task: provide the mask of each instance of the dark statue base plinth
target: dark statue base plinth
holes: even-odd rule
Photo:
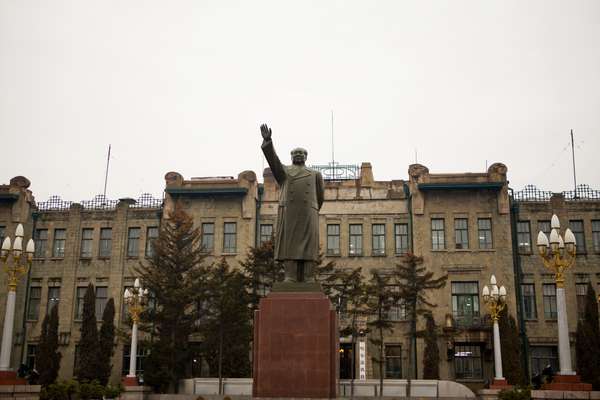
[[[253,382],[253,397],[335,398],[337,394],[338,360],[338,332],[336,315],[328,298],[321,292],[298,291],[294,292],[281,290],[272,292],[260,301],[259,308],[254,317]]]
[[[512,384],[511,386],[506,379],[497,379],[495,377],[489,387],[490,389],[494,389],[507,390],[512,388]]]
[[[122,378],[122,382],[123,386],[139,386],[138,380],[137,376],[134,377],[126,376]]]

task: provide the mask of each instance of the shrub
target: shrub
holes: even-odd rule
[[[531,400],[531,388],[528,386],[525,387],[521,386],[515,386],[509,390],[501,390],[498,396],[499,400]]]
[[[104,391],[105,389],[96,379],[91,382],[87,382],[79,384],[79,399],[83,400],[94,399],[102,399],[104,395]]]
[[[72,380],[68,381],[63,381],[51,384],[42,389],[40,393],[40,400],[70,400],[78,393],[79,389],[79,385],[77,381]]]

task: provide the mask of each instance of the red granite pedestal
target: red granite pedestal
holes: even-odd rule
[[[552,383],[547,383],[542,386],[542,390],[548,390],[571,391],[592,391],[592,384],[586,383],[581,382],[580,376],[576,375],[554,375]]]
[[[0,371],[0,385],[26,385],[27,383],[26,379],[20,378],[18,377],[16,372],[14,371]]]
[[[338,332],[336,315],[328,298],[322,292],[272,292],[260,301],[259,310],[255,312],[253,360],[253,397],[332,398],[337,397],[338,357]]]
[[[512,388],[512,384],[511,386],[506,379],[498,379],[494,378],[489,388],[494,389],[507,390]]]
[[[122,382],[123,386],[139,386],[137,376],[134,377],[126,376],[122,378]]]

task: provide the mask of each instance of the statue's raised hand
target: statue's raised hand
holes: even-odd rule
[[[267,141],[271,139],[272,130],[265,124],[262,124],[260,127],[262,136],[265,141]]]

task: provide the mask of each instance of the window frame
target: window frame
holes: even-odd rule
[[[49,315],[52,309],[52,307],[59,306],[60,302],[61,292],[61,287],[59,286],[49,286],[48,289],[47,293],[47,297],[46,314]],[[55,292],[57,291],[58,296],[51,296],[54,294],[51,292]]]
[[[481,316],[481,306],[479,296],[479,281],[451,281],[451,299],[452,315],[458,326],[459,325],[472,326],[478,321]],[[471,306],[472,310],[470,314],[465,312],[469,304],[469,298],[471,301]],[[466,290],[467,285],[473,285],[473,288]]]
[[[231,222],[227,221],[229,222],[224,222],[223,227],[223,253],[228,254],[237,254],[237,222]],[[234,228],[233,232],[228,232],[226,227],[232,227]]]
[[[27,315],[26,317],[28,321],[36,321],[39,319],[40,303],[41,303],[42,287],[40,286],[31,286],[29,290],[29,297],[27,307]],[[35,308],[35,317],[32,317],[32,304]],[[34,289],[38,289],[37,297],[33,297]]]
[[[372,256],[377,257],[386,256],[386,223],[374,223],[371,225],[372,233],[372,245],[371,252]],[[376,232],[376,227],[378,231],[380,228],[382,232]]]
[[[141,227],[129,227],[127,234],[127,258],[138,258],[139,256],[141,233]],[[137,231],[137,237],[132,235],[132,233]]]
[[[445,218],[431,218],[430,226],[431,230],[431,246],[432,250],[446,250],[445,231]],[[441,221],[441,230],[439,226],[435,226],[434,222],[436,223]]]
[[[594,252],[599,253],[600,253],[600,219],[596,220],[591,220],[592,234],[592,247]]]
[[[265,243],[273,240],[273,224],[267,224],[269,223],[265,224],[260,224],[259,229],[259,245],[263,245]]]
[[[326,256],[341,256],[341,245],[340,241],[341,237],[341,231],[339,222],[334,224],[326,224]],[[337,231],[337,233],[330,230],[330,228],[333,229],[335,228]]]
[[[531,224],[529,220],[521,220],[517,222],[517,227],[516,225],[517,233],[517,245],[519,254],[532,254]],[[520,229],[523,227],[527,227],[526,231]]]
[[[384,343],[384,358],[385,362],[384,369],[385,379],[402,379],[403,368],[402,367],[402,345],[399,343]],[[388,353],[388,349],[398,350],[396,354],[391,355]],[[395,367],[397,368],[390,368]]]
[[[88,286],[78,286],[76,287],[75,296],[74,319],[76,321],[81,321],[83,316],[83,307],[85,295],[88,288]]]
[[[544,313],[544,320],[557,320],[557,308],[556,283],[544,283],[542,286],[543,303]],[[552,294],[547,292],[546,288],[554,288],[554,293]]]
[[[484,372],[483,369],[483,365],[482,348],[480,344],[474,343],[454,343],[454,362],[455,380],[479,380],[483,379]],[[477,355],[468,356],[465,354],[469,353],[473,354],[473,349],[477,349]],[[471,370],[469,374],[465,371],[470,368]]]
[[[154,254],[153,241],[157,239],[158,238],[160,233],[159,228],[158,226],[149,226],[147,227],[146,228],[146,234],[145,247],[144,254],[146,258],[150,258],[154,256]],[[156,232],[156,234],[152,234],[149,232]]]
[[[407,253],[410,251],[409,234],[408,223],[394,223],[394,235],[395,255],[402,255]],[[400,228],[405,228],[405,232],[400,232]],[[405,243],[405,246],[402,245]]]
[[[82,228],[81,232],[80,251],[80,258],[85,259],[89,259],[93,257],[93,238],[94,228]],[[90,237],[86,237],[86,233],[90,233]],[[89,246],[89,250],[85,248]]]
[[[52,258],[65,258],[66,238],[66,228],[55,228],[53,234],[53,241]],[[59,233],[65,237],[58,237]]]
[[[537,320],[537,305],[536,298],[535,283],[522,283],[521,288],[523,316],[525,320]],[[531,312],[533,313],[528,313],[527,310],[528,306],[525,304],[528,304]],[[527,290],[525,291],[526,287],[531,289],[531,291]],[[529,291],[531,293],[525,293]]]
[[[35,259],[43,259],[46,257],[48,238],[49,233],[47,228],[37,228],[34,232],[34,241],[35,245],[34,256]],[[40,239],[39,235],[43,232],[45,233],[45,237]]]
[[[364,247],[363,244],[363,223],[354,223],[349,225],[348,231],[349,233],[348,256],[362,256]],[[353,232],[353,228],[359,228],[360,233]]]
[[[486,250],[490,250],[494,248],[493,231],[493,227],[492,218],[488,217],[482,217],[477,219],[478,235],[478,241],[479,249]],[[482,227],[482,222],[489,222],[489,227]]]
[[[469,218],[459,217],[461,218],[454,218],[455,249],[460,250],[465,250],[469,249],[469,231],[468,227],[469,223]],[[458,223],[462,226],[457,226]],[[464,223],[464,226],[461,225]]]
[[[104,227],[100,229],[100,233],[98,253],[98,258],[105,259],[109,259],[112,254],[112,227]],[[111,233],[108,235],[102,235],[107,232]]]
[[[576,241],[576,254],[586,254],[585,227],[583,219],[577,219],[575,220],[569,220],[569,227],[575,237]],[[578,225],[581,224],[577,229],[574,225]]]
[[[101,321],[107,303],[109,298],[109,293],[108,286],[95,286],[95,308],[96,320]],[[105,294],[102,297],[99,295],[102,290],[105,290]]]
[[[205,253],[212,253],[214,250],[215,222],[203,222],[201,225],[201,251]],[[211,227],[212,232],[208,231],[207,227]],[[210,246],[205,246],[209,240],[210,242]]]

